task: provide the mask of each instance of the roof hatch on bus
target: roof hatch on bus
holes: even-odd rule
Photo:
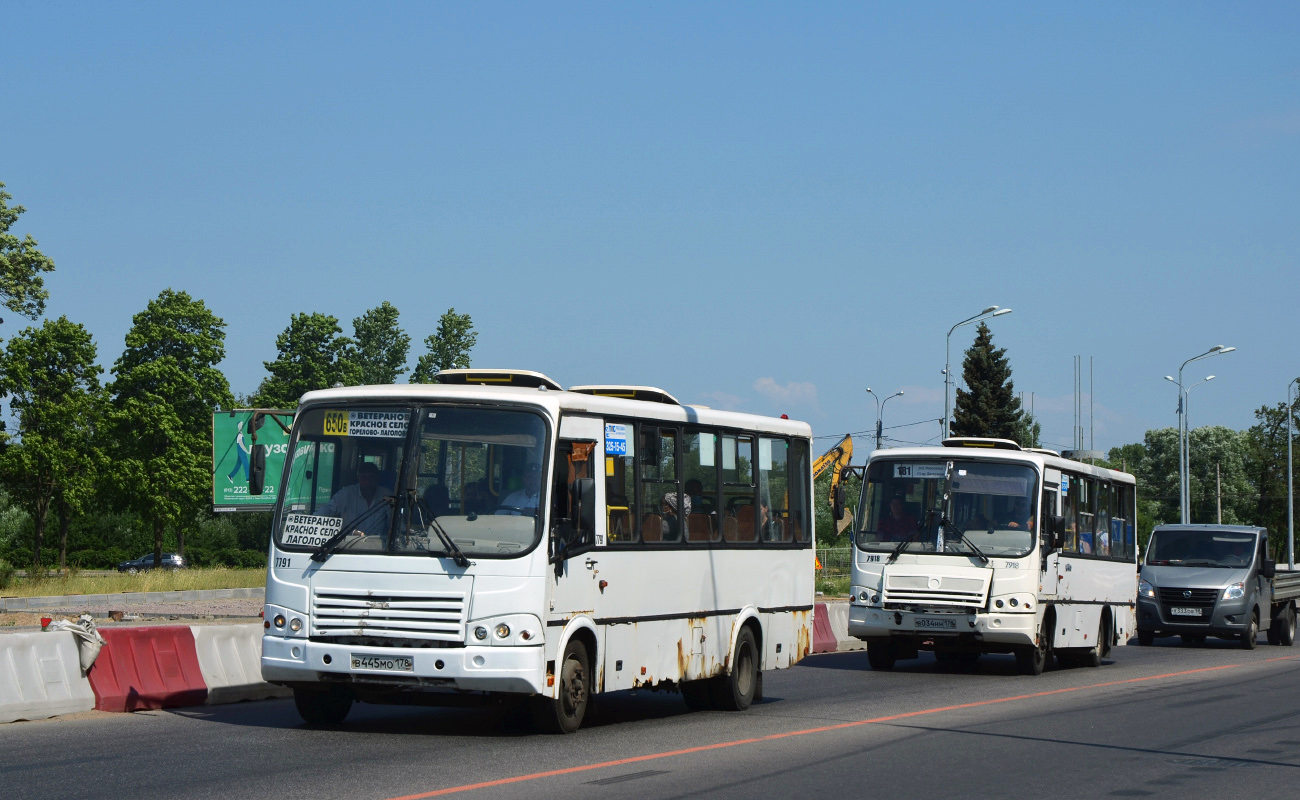
[[[622,398],[650,402],[655,402],[672,405],[681,405],[677,399],[663,390],[655,387],[643,386],[601,385],[570,386],[572,392],[604,397]]]
[[[950,437],[942,441],[944,447],[1013,450],[1018,451],[1023,450],[1017,443],[1008,439],[973,437]]]
[[[447,369],[439,372],[433,379],[438,383],[448,385],[480,385],[507,386],[523,388],[545,388],[549,390],[562,391],[562,386],[543,374],[532,371],[500,369]]]

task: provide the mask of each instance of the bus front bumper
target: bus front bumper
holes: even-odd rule
[[[866,641],[875,638],[903,638],[919,642],[929,640],[939,643],[946,639],[969,641],[990,645],[990,650],[1022,645],[1032,645],[1036,643],[1037,618],[1034,613],[950,614],[895,610],[854,604],[849,610],[849,635]]]
[[[476,691],[529,694],[545,693],[545,649],[542,645],[525,647],[473,646],[450,648],[389,648],[315,642],[306,639],[263,635],[261,666],[263,679],[271,683],[292,684],[315,683],[352,683],[370,688],[389,686],[395,691]],[[408,671],[352,668],[353,659],[358,657],[386,659],[401,657],[412,659],[413,670]]]

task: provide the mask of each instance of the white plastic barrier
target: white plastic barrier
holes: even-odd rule
[[[832,602],[823,604],[826,609],[831,628],[837,642],[843,644],[851,640],[848,633],[848,620],[849,604],[841,602]]]
[[[282,687],[277,687],[262,680],[260,663],[262,628],[260,623],[224,625],[200,625],[190,626],[195,642],[201,674],[208,687],[207,704],[217,704],[288,696],[292,692]]]
[[[0,634],[0,723],[22,720],[44,719],[63,714],[92,710],[95,705],[95,696],[88,680],[82,676],[78,649],[71,632],[50,632]]]

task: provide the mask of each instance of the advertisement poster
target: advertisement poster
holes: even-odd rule
[[[213,511],[268,510],[274,503],[286,456],[289,438],[287,431],[293,420],[292,412],[244,409],[240,410],[213,412]],[[265,482],[262,494],[253,496],[248,492],[253,447],[264,449],[266,460]]]

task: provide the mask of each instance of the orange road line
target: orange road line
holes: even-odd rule
[[[391,798],[388,800],[416,800],[601,769],[793,737],[846,729],[951,711],[967,709],[1116,686],[1146,682],[1238,668],[1247,664],[1239,663],[1162,674],[1045,691],[908,712],[879,717],[700,746],[534,773]],[[1300,655],[1265,659],[1265,662],[1298,659]]]

